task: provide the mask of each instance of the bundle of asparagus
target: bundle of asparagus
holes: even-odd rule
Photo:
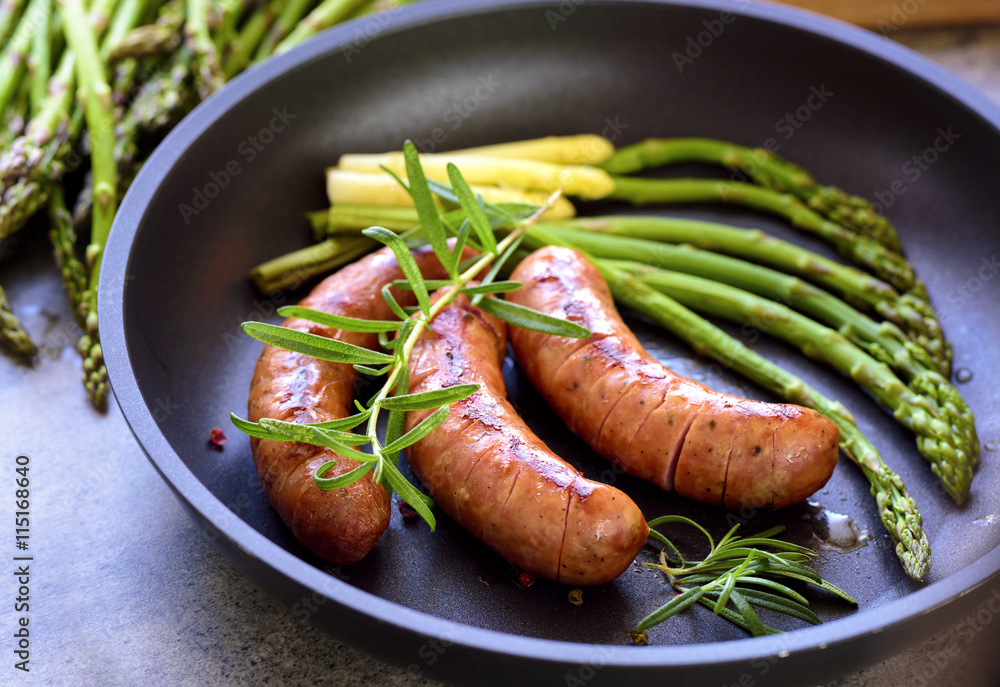
[[[647,142],[607,155],[607,145],[589,144],[581,154],[554,155],[551,141],[546,149],[534,150],[521,144],[506,155],[502,146],[455,153],[421,156],[428,175],[441,180],[447,162],[461,163],[473,183],[511,185],[533,190],[551,192],[557,189],[583,200],[620,200],[633,204],[724,203],[740,205],[786,218],[794,225],[828,242],[842,254],[897,290],[900,304],[916,316],[903,322],[910,336],[926,348],[937,368],[944,376],[950,376],[952,352],[944,337],[924,286],[902,255],[884,244],[893,244],[894,231],[886,239],[888,222],[881,221],[882,231],[857,229],[864,222],[851,219],[864,213],[846,207],[863,201],[846,200],[835,208],[830,207],[835,197],[854,199],[840,191],[812,184],[803,196],[826,199],[813,205],[827,211],[829,216],[825,217],[790,192],[777,191],[770,187],[741,182],[706,179],[648,179],[610,174],[607,169],[633,171],[648,163],[671,162],[672,158],[643,151],[658,150],[653,143]],[[382,155],[344,155],[339,162],[339,169],[372,174],[384,167],[398,174],[402,169],[402,158],[396,152]],[[772,167],[794,168],[782,162],[773,162]],[[573,164],[562,162],[573,157]],[[874,232],[880,240],[869,237]],[[524,164],[529,156],[532,164]]]
[[[13,0],[0,4],[0,34],[4,44],[0,64],[0,242],[25,227],[36,214],[46,215],[54,253],[74,315],[85,332],[80,342],[86,388],[95,408],[106,408],[108,387],[97,327],[96,298],[101,255],[120,198],[156,144],[192,107],[221,87],[227,79],[274,54],[288,50],[324,28],[349,18],[398,6],[408,0],[297,0],[287,3],[258,0],[91,0]],[[29,361],[38,351],[0,288],[0,344]],[[88,166],[80,193],[69,196]]]
[[[949,380],[951,352],[921,282],[903,256],[894,228],[863,199],[815,182],[804,170],[776,157],[728,143],[698,139],[651,140],[617,151],[603,138],[585,135],[521,142],[420,157],[427,177],[447,182],[446,165],[453,161],[484,198],[511,208],[536,203],[533,195],[558,189],[582,199],[618,199],[630,202],[734,202],[780,215],[830,242],[862,269],[845,265],[759,231],[684,219],[657,217],[574,218],[575,210],[569,203],[541,219],[524,238],[527,246],[566,245],[586,252],[606,277],[618,303],[664,326],[699,352],[715,358],[785,400],[815,408],[839,425],[843,452],[857,464],[869,482],[881,518],[907,574],[921,580],[930,568],[930,551],[917,508],[904,485],[857,427],[849,411],[694,313],[724,318],[787,340],[812,357],[830,364],[864,388],[917,436],[917,446],[948,493],[960,504],[967,498],[980,448],[971,411]],[[263,291],[283,287],[351,260],[372,248],[359,231],[376,224],[415,238],[421,234],[416,210],[390,188],[394,180],[379,172],[403,173],[400,154],[346,155],[327,174],[330,209],[308,214],[318,244],[264,264],[253,273]],[[738,181],[640,179],[620,175],[678,161],[710,162],[747,173],[754,183]],[[458,209],[443,215],[451,233],[461,232],[464,214]],[[446,209],[456,204],[445,186],[434,187]]]

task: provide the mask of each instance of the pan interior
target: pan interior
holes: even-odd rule
[[[955,366],[972,372],[960,389],[977,415],[983,445],[1000,438],[995,370],[1000,368],[997,321],[1000,196],[995,193],[995,161],[1000,158],[1000,137],[989,123],[919,79],[846,45],[752,17],[727,15],[697,7],[598,2],[550,7],[516,7],[460,16],[395,32],[370,23],[357,25],[358,40],[266,84],[241,101],[199,137],[164,178],[138,229],[127,271],[124,305],[128,351],[142,395],[168,442],[191,471],[219,500],[268,539],[347,582],[399,604],[469,625],[520,635],[621,645],[629,628],[673,594],[660,575],[637,565],[612,584],[586,590],[582,607],[568,604],[566,587],[542,581],[527,591],[518,587],[509,566],[442,515],[437,533],[396,517],[376,550],[357,566],[329,569],[296,543],[260,494],[246,437],[232,429],[224,452],[212,451],[206,440],[212,426],[227,427],[229,412],[245,415],[247,388],[260,346],[238,330],[244,320],[280,321],[275,308],[299,301],[307,289],[259,296],[246,277],[251,266],[310,242],[303,212],[325,207],[323,170],[343,153],[392,150],[409,137],[427,152],[556,134],[599,132],[621,146],[650,136],[704,136],[766,146],[807,167],[818,179],[879,200],[899,231],[909,257],[926,283],[955,349]],[[1000,484],[994,453],[985,452],[968,505],[956,508],[936,484],[908,432],[851,382],[754,331],[729,331],[847,406],[917,499],[935,552],[931,581],[943,579],[1000,544],[996,521]],[[608,469],[608,465],[566,430],[512,363],[505,370],[511,401],[541,438],[591,478],[612,482],[634,498],[649,518],[670,513],[689,515],[718,535],[739,521],[747,534],[783,523],[790,539],[808,545],[815,540],[808,505],[773,513],[724,511],[692,503]],[[824,550],[815,567],[871,611],[918,588],[900,572],[862,475],[844,457],[831,482],[812,499],[830,512],[848,515],[872,535],[868,545],[848,554]],[[671,368],[723,391],[773,401],[764,392],[634,317],[631,323],[652,353]],[[612,204],[580,205],[581,213],[655,213],[714,219],[759,228],[830,255],[828,248],[771,217],[733,208],[697,206],[635,210]],[[743,632],[696,610],[650,632],[655,644],[696,643],[743,637]],[[849,607],[816,594],[814,608],[826,620],[852,614]],[[670,176],[729,176],[700,166],[669,169]],[[678,541],[694,548],[702,543],[685,532]]]

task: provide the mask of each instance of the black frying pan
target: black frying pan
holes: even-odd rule
[[[544,582],[522,591],[504,562],[445,518],[436,533],[396,518],[372,556],[351,568],[331,569],[298,546],[259,493],[246,438],[234,429],[223,453],[207,448],[208,429],[243,411],[257,344],[239,332],[244,319],[276,320],[275,307],[299,300],[304,290],[262,300],[245,277],[250,266],[309,242],[302,212],[324,206],[323,169],[343,153],[396,149],[407,136],[440,150],[553,134],[595,131],[625,144],[650,135],[706,135],[758,146],[774,138],[780,153],[807,166],[818,178],[882,200],[941,313],[960,367],[974,374],[960,387],[977,415],[983,443],[998,438],[996,372],[999,364],[996,273],[1000,113],[974,92],[915,55],[870,34],[792,10],[721,2],[591,2],[429,2],[338,28],[238,78],[179,125],[144,168],[121,207],[104,260],[99,308],[109,370],[122,411],[152,462],[227,557],[264,589],[340,637],[423,675],[467,683],[635,684],[655,677],[676,684],[788,684],[831,679],[909,646],[987,596],[1000,566],[1000,533],[984,519],[997,511],[1000,482],[995,453],[986,450],[969,505],[957,509],[940,490],[906,432],[854,385],[778,343],[761,339],[752,346],[845,403],[917,497],[936,556],[929,585],[912,584],[899,570],[860,473],[846,461],[814,500],[833,512],[848,514],[873,535],[869,545],[852,553],[825,552],[816,565],[821,574],[859,598],[859,612],[820,596],[814,606],[827,624],[754,640],[699,608],[651,632],[652,647],[629,647],[627,630],[670,595],[661,579],[637,567],[612,584],[587,590],[583,607],[568,605],[565,587]],[[512,402],[551,446],[596,479],[607,465],[564,429],[513,366],[507,374]],[[726,391],[767,399],[760,390],[706,363],[656,329],[631,320],[654,354],[676,370]],[[628,477],[615,478],[650,517],[671,512],[690,515],[720,534],[729,528],[725,512],[668,495]],[[688,207],[672,212],[753,226],[825,250],[773,218],[719,207]],[[735,513],[749,533],[781,522],[795,542],[812,542],[808,507],[773,513]],[[936,140],[949,131],[950,142],[927,163]],[[713,170],[684,168],[669,173],[719,174]],[[918,155],[927,167],[914,176],[912,158]],[[584,212],[623,211],[606,204]]]

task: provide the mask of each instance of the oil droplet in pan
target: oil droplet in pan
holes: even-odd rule
[[[961,368],[956,371],[955,376],[957,382],[962,383],[966,383],[972,380],[973,376],[973,372],[967,368]]]
[[[1000,440],[992,440],[985,443],[984,448],[989,451],[995,451],[1000,450]]]
[[[990,526],[994,525],[998,518],[993,514],[988,514],[988,515],[975,519],[972,523],[978,526]]]
[[[860,527],[850,516],[830,511],[820,504],[810,501],[807,505],[808,514],[804,516],[809,522],[819,548],[845,553],[851,552],[867,545],[871,535],[867,530]]]

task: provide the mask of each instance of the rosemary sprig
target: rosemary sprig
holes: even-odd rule
[[[345,317],[297,306],[281,307],[279,314],[355,332],[379,332],[379,340],[387,352],[375,351],[309,333],[260,322],[246,322],[241,326],[246,333],[263,342],[327,361],[350,364],[365,374],[387,377],[379,391],[354,415],[331,422],[311,424],[290,423],[264,418],[255,424],[232,415],[233,424],[252,437],[282,441],[296,441],[330,448],[340,455],[361,462],[358,467],[333,479],[324,477],[337,462],[331,461],[316,469],[313,480],[319,489],[337,489],[370,474],[390,492],[396,491],[434,528],[433,502],[402,476],[397,466],[400,451],[423,438],[446,419],[450,404],[477,392],[479,385],[471,384],[414,394],[409,393],[408,367],[413,348],[438,313],[464,294],[490,314],[512,324],[566,337],[586,338],[591,332],[576,324],[485,296],[511,291],[521,284],[495,280],[504,262],[513,254],[523,235],[560,196],[558,191],[528,215],[486,202],[472,191],[454,164],[447,169],[451,187],[426,179],[415,146],[408,140],[403,147],[407,182],[390,172],[413,198],[420,226],[403,237],[380,226],[363,230],[363,235],[392,249],[406,280],[392,285],[412,291],[419,306],[405,309],[394,298],[387,283],[381,293],[398,320],[369,320]],[[429,244],[449,275],[449,279],[430,281],[423,278],[411,253],[413,247]],[[442,216],[433,195],[460,206],[466,219],[458,224]],[[404,435],[402,431],[405,412],[432,409],[436,411]],[[377,429],[382,413],[387,414],[387,429],[384,439],[378,438]],[[466,247],[473,249],[477,255],[463,262]],[[505,236],[497,241],[496,230],[503,229]],[[364,434],[348,431],[364,425]],[[469,285],[488,269],[477,285]],[[432,300],[430,290],[437,290],[438,297]],[[371,453],[358,450],[367,447]]]
[[[822,621],[808,606],[809,600],[780,580],[797,580],[826,590],[855,606],[856,601],[844,591],[824,580],[805,563],[817,554],[811,550],[793,543],[773,538],[785,528],[778,526],[746,538],[737,535],[738,523],[717,544],[705,528],[685,516],[665,516],[649,521],[650,536],[664,544],[658,563],[643,563],[664,573],[679,594],[640,621],[636,629],[642,633],[697,603],[706,607],[755,636],[778,633],[782,630],[763,624],[753,607],[766,609],[817,625]],[[696,528],[708,539],[710,552],[702,561],[687,561],[670,539],[654,528],[671,523],[687,524]],[[669,550],[677,558],[668,557]]]

